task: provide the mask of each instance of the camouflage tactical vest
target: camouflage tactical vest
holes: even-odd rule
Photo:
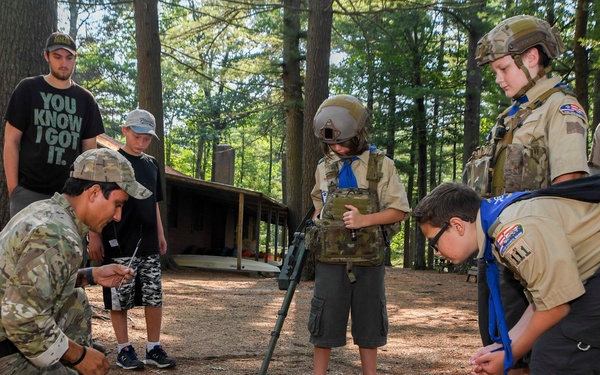
[[[481,196],[487,198],[518,191],[536,190],[550,185],[550,171],[547,147],[538,143],[534,143],[525,145],[512,143],[513,132],[520,127],[533,110],[541,106],[555,92],[561,91],[567,95],[574,96],[574,92],[563,86],[550,89],[526,107],[518,110],[516,114],[504,123],[510,108],[499,114],[492,139],[475,150],[463,170],[463,183],[471,187]]]
[[[377,193],[377,185],[382,176],[382,165],[385,152],[374,148],[369,157],[367,172],[368,189],[352,188],[338,188],[338,178],[339,172],[337,162],[324,157],[320,162],[325,163],[325,167],[328,184],[328,191],[322,214],[322,218],[314,220],[313,226],[307,229],[305,240],[306,246],[315,253],[317,260],[326,263],[351,263],[355,265],[375,266],[383,264],[386,249],[389,245],[389,239],[400,230],[400,222],[392,225],[367,227],[355,230],[356,239],[352,239],[352,231],[346,228],[343,221],[343,214],[348,211],[344,206],[349,204],[353,205],[363,214],[375,213],[380,211],[379,199]]]

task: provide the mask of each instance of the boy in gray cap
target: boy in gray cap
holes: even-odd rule
[[[91,347],[91,309],[82,286],[92,285],[114,286],[133,277],[133,270],[117,264],[80,269],[86,245],[84,239],[90,231],[100,232],[110,221],[120,221],[123,206],[130,196],[142,200],[152,194],[135,180],[135,174],[129,162],[116,152],[106,149],[94,149],[85,152],[76,159],[61,194],[57,193],[50,199],[35,202],[15,215],[0,234],[0,293],[3,319],[0,323],[0,374],[14,373],[91,374],[105,374],[111,368],[105,356]]]
[[[118,151],[132,164],[137,179],[153,193],[153,198],[145,200],[132,199],[123,207],[123,221],[109,224],[102,233],[102,237],[90,236],[90,259],[107,263],[130,264],[136,275],[134,281],[119,288],[104,288],[104,298],[105,308],[111,310],[111,318],[117,341],[117,365],[124,369],[131,370],[143,368],[145,364],[162,368],[176,366],[176,361],[168,356],[160,342],[162,319],[162,293],[160,256],[166,253],[167,245],[162,225],[158,204],[163,198],[159,165],[155,158],[144,153],[154,137],[158,138],[155,131],[155,118],[149,111],[137,109],[130,112],[122,129],[125,139],[125,146]],[[128,311],[136,306],[143,306],[146,324],[147,338],[144,362],[139,359],[128,335]]]

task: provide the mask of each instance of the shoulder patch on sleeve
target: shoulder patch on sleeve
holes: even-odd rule
[[[587,121],[587,117],[584,110],[579,106],[576,104],[565,104],[560,107],[559,110],[562,114],[569,115],[574,115],[579,117],[585,121]]]
[[[579,121],[567,121],[566,126],[567,134],[580,134],[585,135],[586,131],[585,129]]]
[[[498,251],[502,257],[507,249],[519,238],[524,234],[524,230],[522,224],[515,224],[504,229],[497,235],[495,240]]]
[[[502,256],[508,263],[513,264],[516,268],[533,253],[531,247],[526,243],[524,239],[519,239],[511,244],[502,254]]]

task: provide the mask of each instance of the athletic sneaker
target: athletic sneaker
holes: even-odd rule
[[[151,350],[146,352],[146,358],[144,362],[145,364],[150,365],[156,366],[159,368],[164,368],[176,366],[176,362],[173,358],[172,360],[163,349],[162,345],[157,345]]]
[[[122,368],[127,370],[142,369],[144,368],[144,363],[138,359],[134,349],[132,345],[128,345],[122,349],[119,353],[117,357],[117,365]]]

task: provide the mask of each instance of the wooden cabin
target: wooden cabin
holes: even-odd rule
[[[236,250],[242,248],[241,256],[266,260],[279,260],[287,247],[287,222],[288,214],[287,207],[265,194],[255,191],[236,187],[226,184],[206,181],[190,177],[166,166],[165,171],[166,187],[165,198],[167,205],[167,241],[172,255],[186,254],[235,256],[240,252]],[[124,145],[104,133],[97,138],[98,147],[104,147],[116,150]],[[261,232],[267,240],[261,246],[260,242]]]

